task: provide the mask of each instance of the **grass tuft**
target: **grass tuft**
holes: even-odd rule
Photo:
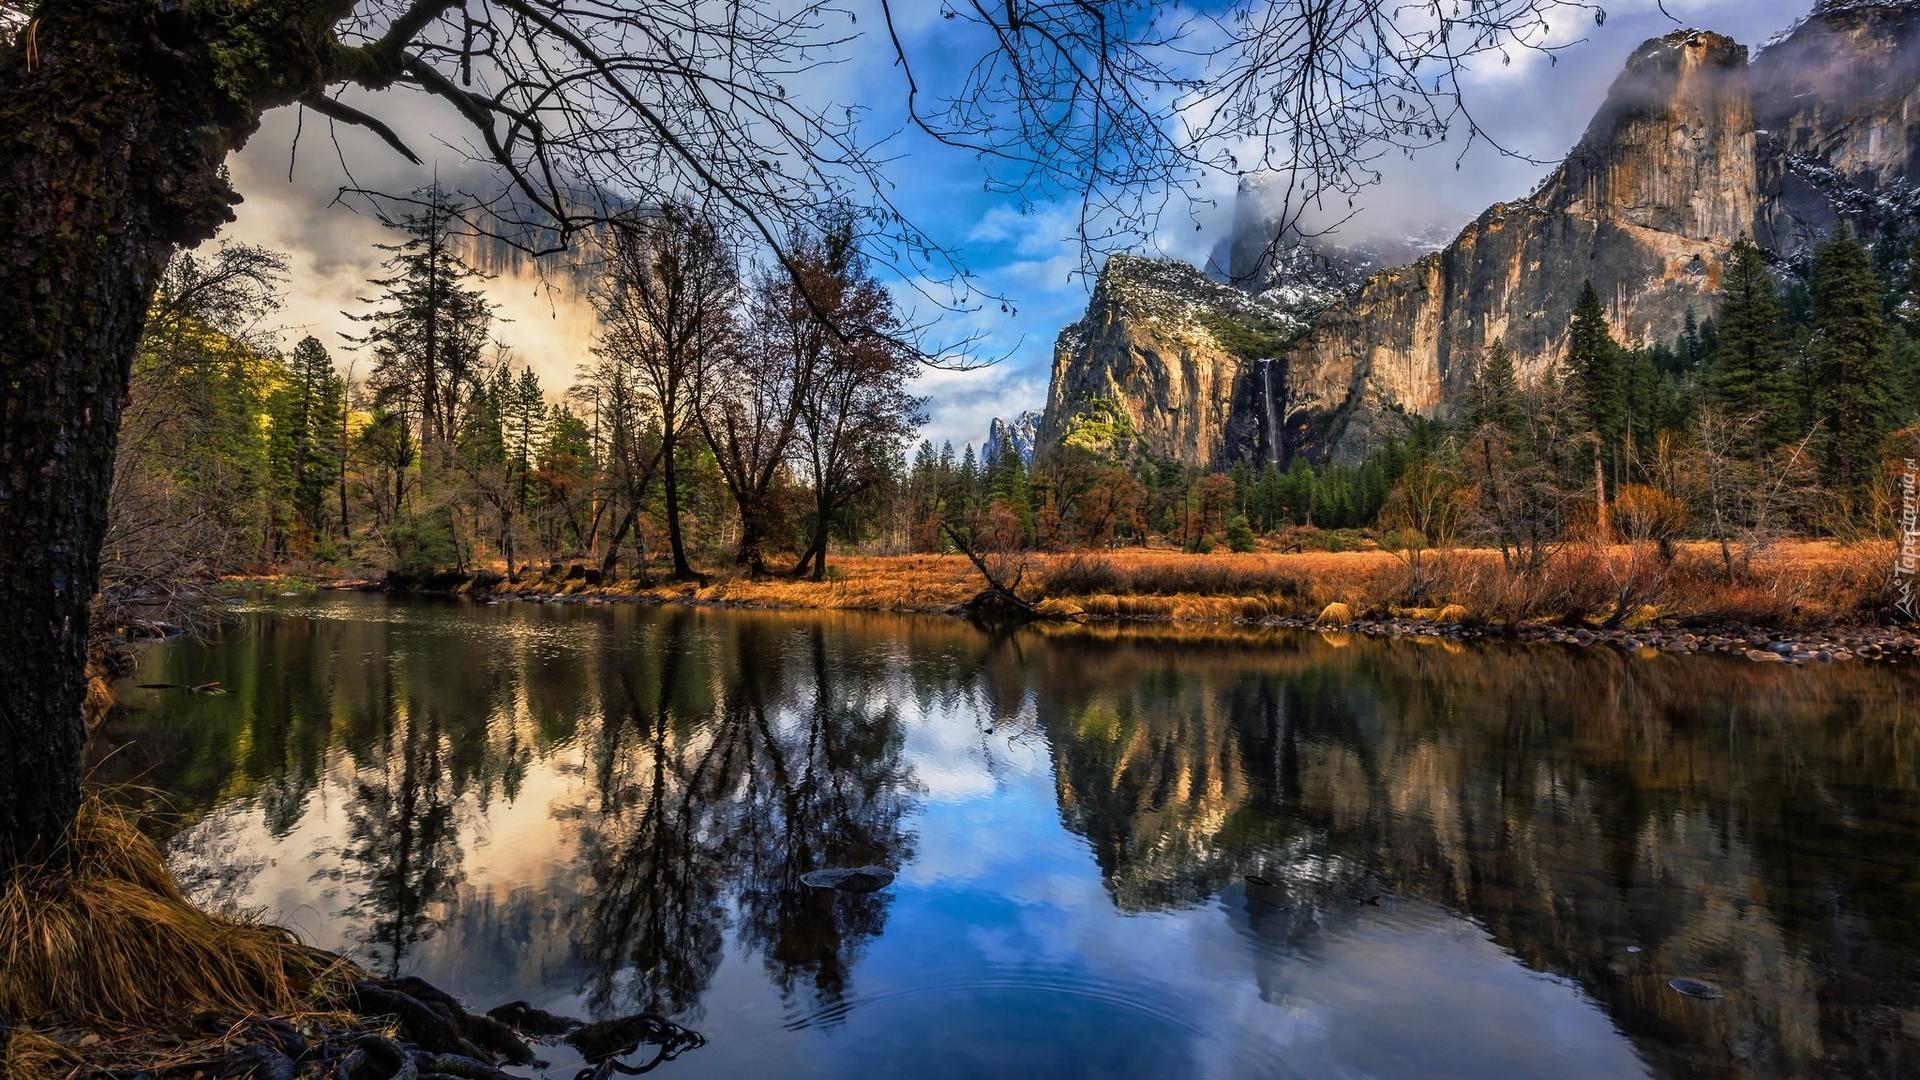
[[[291,931],[200,911],[183,898],[157,847],[119,812],[94,796],[86,802],[70,840],[69,858],[61,864],[16,869],[0,879],[0,1016],[27,1027],[124,1025],[185,1016],[287,1013],[314,999],[333,968],[349,968],[303,946]],[[15,1056],[53,1053],[30,1036],[18,1035],[6,1051],[11,1071]]]

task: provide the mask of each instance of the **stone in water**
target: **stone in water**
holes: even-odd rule
[[[883,888],[892,883],[895,877],[893,872],[883,867],[870,865],[853,868],[832,868],[817,870],[803,875],[801,880],[807,885],[816,888],[856,892],[871,892]]]
[[[1672,989],[1691,997],[1713,1000],[1724,998],[1724,992],[1716,985],[1692,978],[1681,977],[1670,980],[1669,985]]]

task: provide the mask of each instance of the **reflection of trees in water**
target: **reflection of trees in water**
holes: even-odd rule
[[[860,658],[830,650],[820,626],[807,635],[805,674],[811,684],[810,700],[799,700],[806,688],[795,684],[791,703],[779,702],[780,674],[769,663],[744,663],[726,721],[739,767],[724,857],[738,869],[742,943],[760,951],[775,982],[790,996],[804,981],[818,1000],[835,1000],[844,992],[849,970],[867,941],[881,933],[886,918],[884,896],[810,889],[800,875],[827,866],[883,865],[895,870],[911,856],[911,838],[901,826],[914,792],[894,706],[871,704],[884,691],[874,671],[859,664]],[[774,652],[762,627],[742,626],[737,656],[767,657]]]
[[[451,900],[464,876],[455,815],[455,789],[443,759],[448,750],[437,709],[409,710],[412,715],[396,725],[385,752],[375,764],[356,773],[347,812],[349,844],[344,855],[349,864],[357,864],[358,897],[346,914],[367,919],[361,936],[371,961],[399,974],[409,947],[431,936],[439,924],[433,909]]]
[[[1577,979],[1664,1073],[1770,1075],[1824,1072],[1829,1054],[1871,1076],[1913,1068],[1910,1030],[1920,996],[1920,731],[1909,676],[1884,669],[1776,670],[1710,659],[1641,661],[1610,650],[1449,650],[1410,642],[1358,643],[1344,649],[1298,637],[1189,646],[1066,637],[1033,654],[1042,720],[1056,748],[1062,815],[1090,840],[1118,905],[1154,909],[1217,892],[1246,872],[1374,880],[1473,917],[1529,966]],[[1297,915],[1249,903],[1250,933],[1304,948]],[[1701,975],[1729,986],[1728,1000],[1706,1010],[1665,987],[1674,974]]]
[[[697,734],[695,710],[676,707],[687,688],[688,617],[677,611],[664,616],[656,666],[641,668],[652,692],[643,694],[633,670],[621,670],[603,701],[603,716],[594,753],[599,802],[597,821],[584,833],[583,862],[594,882],[577,934],[590,971],[589,1002],[596,1012],[609,1012],[617,992],[627,988],[637,1008],[676,1015],[692,1010],[709,984],[721,954],[726,917],[720,888],[725,871],[715,856],[705,804],[698,799],[694,777],[707,766],[711,750]]]
[[[885,898],[809,892],[798,875],[825,864],[902,863],[913,787],[891,701],[993,724],[1032,715],[1053,749],[1061,817],[1087,839],[1117,906],[1158,909],[1216,895],[1248,871],[1331,894],[1370,879],[1473,917],[1528,966],[1574,977],[1667,1073],[1819,1071],[1828,1053],[1886,1075],[1920,1006],[1920,740],[1911,675],[1868,665],[1799,670],[1706,658],[1638,660],[1616,652],[1328,641],[1312,635],[1186,635],[1047,628],[990,638],[957,621],[728,613],[521,609],[493,622],[408,607],[421,624],[333,622],[228,642],[165,681],[223,680],[228,697],[175,698],[166,716],[121,728],[164,750],[170,771],[152,777],[188,816],[231,798],[262,797],[271,830],[290,828],[316,779],[349,760],[357,766],[348,818],[368,937],[395,963],[432,929],[458,881],[457,799],[516,794],[527,767],[577,740],[586,748],[590,805],[579,808],[581,911],[573,945],[596,1009],[698,1009],[732,929],[789,994],[833,997],[886,916]],[[570,879],[532,896],[499,898],[500,939],[563,918],[575,890]],[[1729,999],[1703,1010],[1622,958],[1629,942],[1669,970],[1726,983]],[[1279,904],[1247,915],[1248,932],[1305,949],[1319,930]],[[215,845],[178,855],[209,867],[234,857]]]
[[[796,664],[775,624],[736,619],[728,641],[694,640],[689,612],[663,614],[656,664],[619,677],[594,754],[600,805],[584,836],[585,865],[592,880],[580,947],[590,960],[589,994],[595,1009],[614,1012],[613,999],[622,992],[642,1007],[681,1013],[695,1011],[719,961],[727,916],[723,898],[735,898],[741,944],[760,953],[777,985],[790,995],[804,984],[819,999],[837,998],[861,949],[884,925],[886,897],[825,892],[805,887],[800,875],[825,866],[873,863],[897,868],[911,853],[901,822],[914,794],[894,709],[879,705],[885,671],[814,626]],[[717,684],[712,697],[688,691]]]

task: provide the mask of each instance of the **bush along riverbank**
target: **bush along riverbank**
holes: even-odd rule
[[[197,909],[181,894],[157,847],[122,815],[97,797],[88,801],[60,858],[45,865],[17,868],[0,877],[0,1076],[10,1080],[75,1080],[106,1077],[147,1080],[254,1077],[264,1080],[511,1080],[515,1066],[538,1067],[541,1043],[565,1042],[588,1062],[575,1080],[604,1080],[618,1072],[633,1073],[703,1044],[698,1034],[650,1014],[586,1024],[513,1002],[482,1016],[418,978],[379,978],[345,958],[306,946],[287,930]]]
[[[1893,606],[1890,543],[1783,542],[1749,557],[1728,560],[1714,545],[1566,547],[1527,571],[1510,568],[1497,551],[1470,549],[1405,553],[1379,551],[1198,555],[1147,549],[986,558],[984,568],[1011,587],[1034,618],[1079,621],[1238,622],[1280,626],[1339,625],[1370,634],[1432,633],[1542,640],[1634,642],[1678,651],[1729,648],[1736,640],[1765,653],[1750,639],[1846,649],[1892,651],[1904,618]],[[594,567],[559,564],[510,582],[496,570],[419,576],[373,575],[322,582],[321,587],[462,596],[485,602],[648,603],[783,609],[974,613],[985,583],[982,568],[962,556],[838,557],[825,580],[719,572],[694,581],[604,580]]]

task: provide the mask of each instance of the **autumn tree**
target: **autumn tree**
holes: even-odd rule
[[[712,386],[700,414],[702,428],[742,523],[736,561],[757,575],[765,571],[765,546],[773,539],[780,516],[779,487],[786,476],[811,384],[832,344],[835,330],[817,315],[809,293],[828,289],[835,258],[827,237],[812,234],[795,243],[782,257],[787,269],[760,267],[752,278],[739,331],[718,341]]]
[[[907,389],[916,367],[914,358],[899,346],[899,319],[890,294],[874,277],[847,230],[837,228],[804,254],[807,277],[803,281],[821,331],[809,336],[781,320],[796,350],[802,340],[816,342],[820,352],[808,363],[805,377],[797,380],[796,448],[801,474],[812,490],[812,535],[794,570],[796,578],[810,571],[815,580],[825,579],[829,530],[842,509],[884,480],[898,448],[925,420],[922,401]]]
[[[661,476],[668,541],[676,579],[695,577],[686,555],[681,519],[678,452],[686,435],[698,432],[699,412],[738,286],[734,255],[710,222],[686,207],[670,205],[658,210],[624,216],[615,222],[604,245],[604,270],[594,301],[603,323],[599,346],[603,355],[626,366],[636,384],[644,388],[659,430]]]

